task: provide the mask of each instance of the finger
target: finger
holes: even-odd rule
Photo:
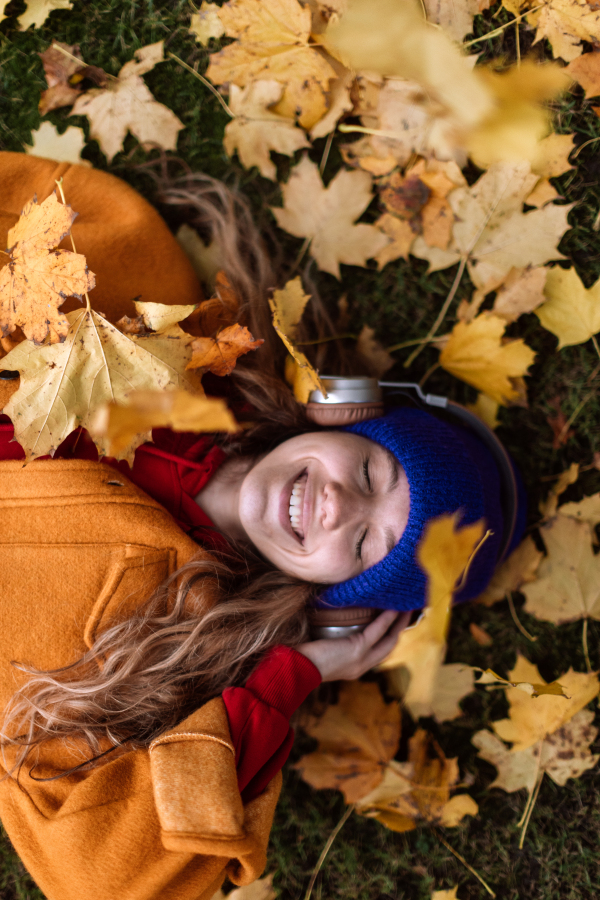
[[[376,666],[392,652],[396,645],[400,634],[407,626],[410,621],[411,612],[409,611],[398,616],[392,627],[371,649],[367,656],[367,658],[370,663],[371,667]]]
[[[399,616],[398,612],[394,610],[386,610],[376,617],[370,624],[366,626],[362,633],[365,642],[370,647],[377,643],[390,628]]]

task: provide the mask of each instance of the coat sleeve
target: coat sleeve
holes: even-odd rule
[[[56,757],[43,759],[31,777],[27,766],[17,779],[9,778],[0,783],[0,812],[7,831],[19,855],[48,900],[172,900],[210,900],[226,876],[239,886],[257,879],[265,868],[269,834],[282,779],[276,776],[261,795],[244,805],[238,790],[235,757],[223,701],[217,697],[154,742],[148,750],[131,751],[86,773],[81,772],[53,781],[35,781],[57,772]]]

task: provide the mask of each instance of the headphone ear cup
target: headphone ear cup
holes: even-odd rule
[[[309,419],[319,425],[331,427],[341,427],[384,415],[384,403],[375,401],[360,403],[318,403],[310,402],[306,404],[306,414]]]

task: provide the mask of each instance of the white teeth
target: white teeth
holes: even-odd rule
[[[304,492],[307,476],[303,475],[294,483],[291,494],[289,504],[289,515],[292,528],[302,538],[303,536],[301,528],[302,508],[304,497]]]

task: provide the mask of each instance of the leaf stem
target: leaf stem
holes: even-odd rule
[[[567,434],[571,426],[586,404],[596,393],[596,391],[592,391],[579,403],[574,411],[569,418],[564,424],[559,433],[556,441],[560,444]]]
[[[537,637],[531,635],[525,628],[520,621],[517,614],[513,599],[512,592],[508,591],[506,596],[513,621],[519,631],[529,640],[533,642],[537,642]]]
[[[337,340],[348,339],[358,340],[358,334],[348,332],[348,333],[339,334],[308,341],[295,342],[297,346],[308,346],[317,345]]]
[[[427,341],[427,338],[420,338],[407,341],[385,348],[386,352],[392,352],[412,346],[417,344],[421,344],[425,341]]]
[[[67,205],[62,185],[63,181],[62,176],[59,180],[55,180],[62,199],[63,205]],[[91,313],[91,306],[88,292],[85,292],[84,297],[85,295],[87,311]],[[69,235],[74,253],[77,253],[71,227]]]
[[[462,47],[468,47],[472,45],[500,35],[505,30],[515,23],[519,23],[522,19],[542,8],[545,4],[541,4],[519,15],[513,20],[511,20],[505,24],[480,37],[464,43]]]
[[[419,354],[423,348],[424,344],[431,341],[442,322],[455,296],[464,272],[467,260],[467,254],[461,258],[460,264],[453,283],[445,301],[432,327],[420,346],[415,349],[404,363],[404,368],[410,367],[410,365]]]
[[[301,247],[291,270],[290,271],[290,277],[297,270],[300,264],[310,245],[312,238],[306,237]]]
[[[600,347],[598,343],[597,339],[595,335],[592,335],[591,339],[595,350],[599,358],[600,358]]]
[[[319,167],[319,172],[322,177],[327,163],[331,148],[335,129],[333,129],[329,134],[327,140],[323,153]]]
[[[445,839],[436,828],[432,829],[442,844],[453,854],[482,885],[491,897],[495,898],[496,894],[479,874]]]
[[[530,820],[539,792],[544,775],[543,770],[537,779],[537,780],[534,792],[530,798],[524,823],[522,829],[519,844],[519,849],[522,850],[525,836]],[[542,738],[540,749],[538,766],[540,765],[541,761],[543,745],[543,740]]]
[[[342,817],[330,835],[312,873],[308,888],[303,900],[310,900],[314,885],[319,872],[334,841],[343,826],[355,809],[355,804],[350,804]]]
[[[592,673],[592,668],[589,655],[588,638],[588,616],[586,615],[583,619],[582,642],[583,648],[587,671],[588,673]]]
[[[233,112],[220,94],[208,80],[197,72],[190,66],[173,53],[169,52],[168,57],[176,61],[181,66],[192,74],[206,86],[215,96],[225,111],[232,119],[237,117]]]

